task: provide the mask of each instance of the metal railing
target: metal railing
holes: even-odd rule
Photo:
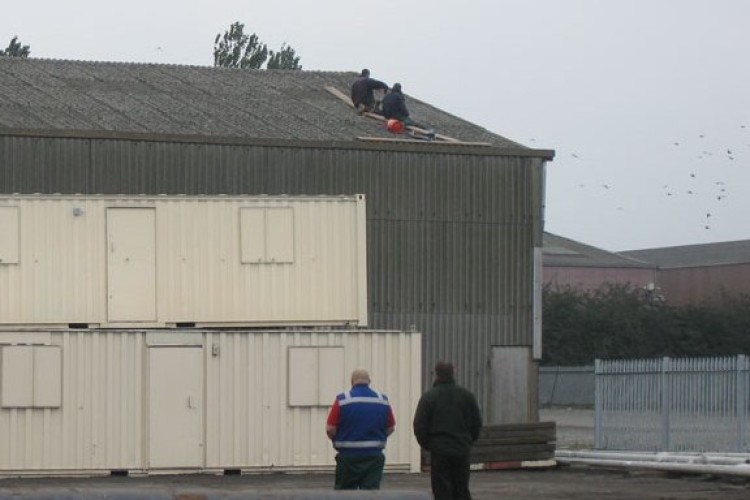
[[[745,354],[734,357],[700,358],[670,358],[631,360],[595,360],[594,445],[595,449],[612,450],[727,452],[748,452],[748,424],[750,413],[748,391],[750,387],[750,364]]]

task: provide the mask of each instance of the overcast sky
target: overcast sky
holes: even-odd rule
[[[750,239],[750,1],[746,0],[428,0],[363,2],[350,0],[178,1],[28,0],[3,3],[0,19],[0,44],[3,49],[14,34],[31,47],[31,57],[65,59],[211,65],[214,37],[238,20],[274,49],[286,42],[297,51],[305,70],[357,71],[365,66],[386,83],[401,82],[406,93],[530,147],[556,150],[556,159],[547,165],[546,230],[613,251],[745,239]]]

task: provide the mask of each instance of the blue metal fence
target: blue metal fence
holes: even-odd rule
[[[594,445],[596,449],[616,450],[721,452],[748,452],[748,424],[750,413],[748,391],[750,387],[750,364],[745,354],[734,357],[698,358],[672,358],[629,360],[595,360]]]

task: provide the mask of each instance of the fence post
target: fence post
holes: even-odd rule
[[[602,411],[602,398],[603,392],[601,377],[601,367],[599,359],[595,359],[594,369],[595,393],[594,431],[594,449],[602,449],[601,441]]]
[[[662,361],[660,381],[660,387],[662,414],[662,428],[663,432],[662,439],[662,451],[670,451],[672,446],[671,431],[671,391],[669,373],[671,366],[670,357],[664,357]]]
[[[745,355],[739,354],[736,359],[736,408],[737,430],[737,440],[738,452],[745,452],[746,442],[747,409],[746,396],[747,391],[746,382],[748,372],[747,369],[747,359]]]

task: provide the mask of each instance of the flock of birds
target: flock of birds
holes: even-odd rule
[[[689,182],[687,188],[682,184],[663,184],[660,189],[666,197],[674,197],[678,195],[695,196],[699,194],[699,187],[702,195],[701,201],[705,202],[707,198],[714,203],[720,203],[730,195],[727,183],[723,180],[708,180],[710,192],[706,194],[706,184],[699,184],[699,181],[705,181],[706,176],[701,173],[698,168],[691,168],[686,170],[687,177],[684,181]],[[718,152],[701,148],[695,156],[697,160],[719,160],[733,163],[738,156],[736,148],[730,147],[724,147]],[[711,229],[711,222],[716,213],[708,206],[701,224],[705,230]],[[609,190],[613,188],[612,183],[601,183],[598,187],[604,190]],[[672,146],[676,148],[686,148],[680,142],[674,141]],[[570,153],[570,157],[574,160],[578,160],[582,157],[577,153]],[[699,134],[697,139],[702,140],[706,139],[706,134]],[[616,210],[620,211],[624,210],[625,206],[617,206]],[[577,187],[584,188],[588,185],[581,183]],[[747,125],[740,125],[740,129],[747,129]],[[746,145],[750,149],[750,144]]]

